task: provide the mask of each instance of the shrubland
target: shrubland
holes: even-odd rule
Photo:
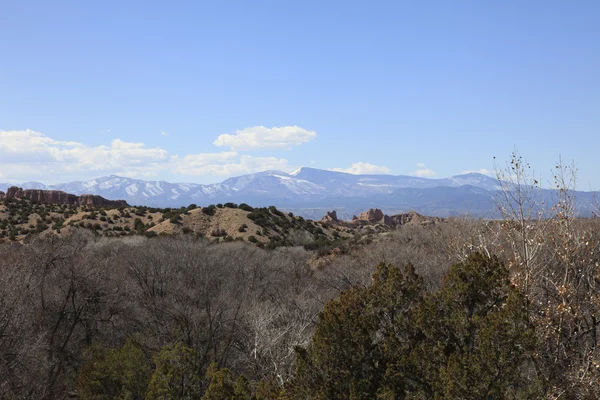
[[[105,237],[82,228],[63,235],[34,235],[22,242],[7,240],[0,245],[0,398],[55,399],[72,395],[84,399],[590,399],[600,398],[600,355],[598,349],[598,326],[600,322],[600,220],[577,218],[571,193],[574,170],[558,163],[555,176],[558,201],[550,214],[540,215],[535,204],[535,182],[520,158],[515,156],[503,181],[506,198],[498,200],[504,218],[495,220],[458,218],[434,225],[409,225],[374,235],[340,251],[333,247],[324,252],[305,244],[314,242],[314,233],[287,214],[241,205],[259,227],[293,232],[285,245],[260,248],[249,240],[224,242],[196,235]],[[235,230],[246,231],[259,242],[257,230],[237,224]],[[166,221],[197,209],[192,208],[161,216]],[[228,204],[206,211],[214,214],[237,205]]]

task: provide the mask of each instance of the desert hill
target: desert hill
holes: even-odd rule
[[[131,207],[124,201],[106,200],[99,196],[77,196],[58,191],[10,189],[6,194],[0,194],[0,240],[22,241],[33,235],[61,235],[81,229],[88,230],[99,236],[116,237],[132,235],[143,235],[150,237],[161,235],[192,235],[205,238],[213,242],[242,241],[253,243],[260,247],[303,246],[308,249],[337,248],[351,242],[357,243],[408,224],[433,224],[443,221],[439,218],[426,217],[414,212],[388,216],[379,209],[371,209],[348,221],[338,219],[336,211],[328,212],[319,222],[281,211],[273,206],[254,208],[246,204],[228,203],[199,207],[194,204],[187,207],[173,208]]]

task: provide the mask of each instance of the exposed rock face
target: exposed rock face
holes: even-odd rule
[[[409,223],[415,219],[415,217],[419,216],[421,216],[416,213],[412,212],[408,212],[410,213],[405,213],[396,215],[389,217],[391,225],[396,225],[396,226],[400,225],[404,225],[408,223]]]
[[[128,206],[127,202],[124,200],[109,200],[97,195],[84,194],[79,196],[78,197],[78,204],[82,206],[91,206],[98,207],[109,206],[113,207]]]
[[[14,186],[8,189],[6,194],[1,198],[11,199],[15,198],[28,199],[36,202],[48,204],[62,204],[99,207],[107,206],[112,207],[129,206],[124,200],[109,200],[97,195],[84,195],[78,196],[61,191],[51,190],[44,190],[34,189],[24,190],[18,187]]]
[[[0,200],[4,199],[6,196],[6,194],[2,191],[0,191]]]
[[[443,219],[438,217],[427,217],[417,213],[413,211],[409,211],[411,212],[396,215],[389,217],[389,224],[392,226],[401,226],[407,224],[418,224],[425,225],[434,224],[443,221]]]
[[[354,216],[352,220],[352,224],[359,224],[363,225],[368,224],[382,224],[391,227],[397,227],[408,224],[420,224],[424,225],[433,224],[444,220],[442,218],[434,217],[427,217],[412,211],[406,213],[390,216],[386,215],[379,209],[371,209],[362,213],[361,213],[359,217]]]
[[[327,213],[321,220],[321,222],[325,222],[336,223],[340,222],[337,216],[337,212],[334,210],[335,211],[327,212]]]
[[[329,223],[339,225],[349,224],[352,226],[384,225],[393,228],[399,227],[408,224],[415,224],[428,225],[443,221],[443,218],[433,217],[427,217],[419,214],[413,211],[408,212],[391,216],[385,215],[381,209],[374,208],[362,213],[358,216],[360,217],[354,216],[350,222],[345,222],[338,219],[336,211],[327,212],[327,213],[320,221],[325,223]]]
[[[357,220],[370,222],[372,223],[381,222],[383,221],[385,216],[383,212],[379,209],[371,209],[367,211],[362,213],[361,213]]]

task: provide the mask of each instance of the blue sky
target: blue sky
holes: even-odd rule
[[[273,168],[289,170],[302,166],[357,172],[383,172],[443,177],[474,170],[492,170],[494,155],[503,163],[516,146],[545,180],[559,155],[578,164],[580,189],[600,188],[597,159],[600,139],[600,5],[597,1],[446,1],[424,2],[382,1],[259,1],[123,2],[4,1],[0,3],[0,181],[41,180],[49,184],[116,173],[143,178],[206,183],[219,181],[229,176]]]

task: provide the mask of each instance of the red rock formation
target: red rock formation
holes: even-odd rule
[[[443,221],[443,219],[438,217],[427,217],[417,213],[413,211],[409,211],[411,212],[396,215],[389,217],[390,225],[393,226],[401,226],[407,224],[423,224],[421,225],[434,224]]]
[[[371,224],[383,224],[392,227],[398,227],[407,224],[434,224],[443,220],[442,218],[434,217],[425,217],[413,211],[406,213],[390,216],[386,215],[379,209],[371,209],[368,211],[361,213],[359,217],[353,217],[352,222],[354,224],[366,225]]]
[[[334,211],[328,212],[327,213],[321,220],[321,222],[337,223],[340,222],[337,216],[337,214],[335,210]]]
[[[90,206],[97,207],[110,206],[117,207],[124,206],[128,206],[125,200],[108,200],[98,195],[85,194],[78,196],[78,204],[82,206]]]
[[[405,213],[396,215],[389,217],[390,219],[391,224],[396,226],[403,225],[404,225],[411,222],[415,217],[420,216],[419,214],[412,212],[408,212],[410,213]]]
[[[19,198],[47,204],[62,204],[86,206],[102,207],[106,206],[113,207],[129,206],[124,200],[109,200],[97,195],[84,195],[78,196],[61,191],[53,190],[44,190],[34,189],[24,190],[15,186],[9,188],[4,197],[7,199]]]
[[[371,222],[372,223],[381,222],[383,221],[385,216],[381,210],[379,209],[371,209],[367,211],[360,214],[358,220],[363,221]]]

